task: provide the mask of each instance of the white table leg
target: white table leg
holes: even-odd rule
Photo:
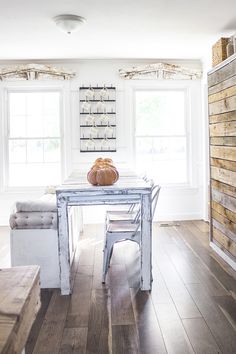
[[[59,251],[60,273],[61,291],[61,295],[68,295],[71,293],[70,276],[70,264],[69,245],[69,241],[68,220],[68,216],[67,203],[64,198],[59,196],[58,201],[58,231]]]
[[[152,228],[151,205],[151,194],[144,194],[141,199],[141,290],[151,290],[152,284]]]

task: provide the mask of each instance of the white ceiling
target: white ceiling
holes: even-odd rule
[[[0,0],[0,60],[16,59],[65,59],[88,58],[149,58],[196,59],[204,57],[209,51],[213,43],[220,37],[224,35],[232,35],[236,30],[236,0],[101,0]],[[70,35],[61,32],[52,20],[53,17],[60,14],[75,14],[87,18],[87,23],[81,27],[79,31]]]

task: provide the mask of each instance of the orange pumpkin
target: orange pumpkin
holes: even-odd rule
[[[94,163],[94,165],[98,164],[103,163],[103,158],[97,158]]]
[[[113,165],[113,160],[109,158],[105,158],[103,159],[104,163],[107,163]]]
[[[90,168],[92,169],[88,172],[87,177],[87,179],[89,182],[90,183],[93,185],[97,185],[98,184],[96,178],[97,174],[97,170],[100,168],[97,166],[93,166],[93,168]]]
[[[102,167],[102,168],[97,170],[96,180],[97,180],[98,185],[111,185],[117,181],[117,173],[115,169],[111,168],[109,166],[107,167]]]
[[[93,185],[111,185],[117,181],[119,177],[119,174],[115,167],[112,160],[108,158],[102,159],[103,158],[98,158],[94,163],[94,164],[88,173],[87,176],[88,181]]]

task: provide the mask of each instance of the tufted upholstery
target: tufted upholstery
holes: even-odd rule
[[[14,206],[13,211],[10,216],[10,221],[9,219],[11,229],[57,229],[57,215],[56,200],[56,196],[52,194],[46,194],[38,200],[32,201],[20,201],[16,202]]]
[[[57,229],[57,213],[55,212],[16,212],[10,215],[10,225],[11,229]]]

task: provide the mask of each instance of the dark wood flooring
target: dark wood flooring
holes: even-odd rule
[[[236,286],[235,273],[208,247],[208,225],[200,221],[186,221],[173,226],[161,227],[155,223],[153,235],[153,288],[151,293],[139,291],[139,250],[136,244],[125,242],[116,245],[106,285],[101,284],[102,271],[103,225],[87,226],[79,244],[80,254],[76,254],[73,266],[73,294],[69,296],[61,296],[58,290],[42,290],[42,307],[30,335],[26,348],[26,354],[138,354],[148,354],[171,353],[177,354],[194,353],[205,354],[222,353],[227,354],[236,353]]]

